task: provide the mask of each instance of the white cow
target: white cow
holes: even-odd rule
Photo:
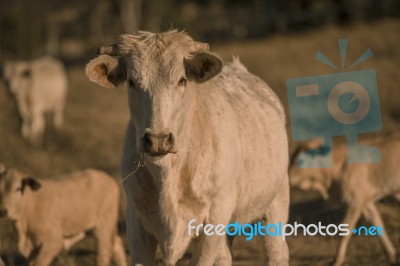
[[[20,171],[0,167],[0,192],[0,217],[7,217],[13,221],[19,237],[18,247],[22,255],[26,258],[33,259],[31,266],[48,266],[63,249],[67,250],[85,236],[84,231],[93,230],[98,241],[98,247],[97,266],[109,266],[112,256],[119,266],[126,266],[127,262],[123,245],[121,238],[117,234],[117,229],[119,198],[119,186],[110,176],[103,172],[95,170],[88,170],[73,173],[51,179],[39,180],[31,177]],[[39,250],[36,256],[34,250]]]
[[[185,252],[192,239],[198,247],[190,260],[193,266],[232,265],[232,258],[226,236],[207,236],[203,234],[196,238],[188,233],[188,222],[195,218],[196,223],[225,224],[232,222],[247,223],[259,218],[267,218],[269,223],[287,222],[289,200],[288,183],[288,145],[285,127],[285,116],[280,101],[271,89],[259,78],[253,75],[237,60],[224,64],[216,55],[208,52],[208,45],[194,41],[185,33],[174,30],[159,34],[144,32],[122,35],[117,45],[99,48],[100,55],[87,65],[86,74],[90,80],[112,88],[128,79],[128,98],[131,116],[126,136],[122,168],[123,175],[128,177],[123,181],[128,200],[127,223],[132,265],[154,265],[157,244],[161,247],[166,265],[175,265]],[[280,237],[264,237],[270,265],[288,265],[288,246]],[[145,166],[137,169],[139,162]]]
[[[46,56],[32,61],[24,61],[6,62],[4,69],[4,76],[9,91],[14,95],[22,122],[22,136],[33,143],[41,142],[45,128],[45,113],[50,112],[54,114],[54,124],[58,129],[63,123],[63,115],[66,98],[67,88],[67,78],[65,69],[61,61]]]
[[[388,136],[361,141],[361,144],[371,145],[378,148],[381,153],[381,159],[380,163],[366,163],[346,164],[346,152],[347,148],[346,143],[339,143],[333,146],[332,151],[333,164],[331,168],[317,168],[318,164],[313,164],[319,160],[324,160],[324,156],[331,156],[327,154],[315,152],[311,155],[304,154],[302,158],[299,157],[300,152],[311,149],[316,150],[321,149],[322,145],[321,141],[315,140],[300,145],[294,153],[291,167],[289,172],[291,185],[306,190],[314,190],[319,191],[326,200],[329,196],[329,190],[332,184],[336,182],[340,185],[342,192],[343,200],[349,205],[344,219],[342,223],[348,224],[350,229],[354,228],[362,213],[371,224],[384,228],[383,220],[375,204],[374,203],[387,196],[392,195],[400,200],[400,167],[398,160],[400,153],[400,135]],[[380,238],[392,264],[396,263],[396,251],[385,229]],[[352,234],[342,237],[336,258],[335,266],[339,266],[344,264],[347,247]],[[301,164],[305,161],[310,161],[314,168],[298,168],[299,159]],[[361,149],[360,156],[365,156]]]

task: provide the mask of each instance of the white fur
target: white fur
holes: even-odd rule
[[[17,106],[22,120],[22,134],[24,138],[34,142],[40,142],[43,136],[45,125],[45,112],[52,112],[54,115],[54,125],[59,128],[63,123],[63,113],[66,99],[67,85],[67,81],[66,72],[61,61],[55,59],[50,57],[44,57],[30,61],[19,61],[6,63],[4,75],[9,84],[9,89],[16,99]]]
[[[40,248],[38,254],[29,265],[36,266],[48,266],[63,249],[68,250],[85,236],[84,232],[93,229],[98,241],[98,248],[97,265],[108,266],[113,256],[118,266],[126,266],[127,262],[123,245],[120,238],[117,234],[117,229],[119,194],[119,186],[110,176],[103,172],[95,170],[87,170],[45,180],[37,179],[41,186],[37,191],[26,186],[22,193],[18,190],[27,175],[17,170],[10,169],[0,175],[0,193],[1,197],[0,208],[7,210],[9,218],[15,222],[15,227],[19,237],[18,246],[21,253],[27,259],[35,248]]]
[[[131,116],[125,140],[122,170],[124,176],[131,175],[123,182],[128,201],[127,220],[128,237],[132,259],[131,265],[154,265],[157,245],[161,247],[166,265],[174,265],[183,255],[191,241],[195,242],[196,248],[191,261],[192,265],[206,266],[217,265],[232,265],[232,259],[226,237],[217,236],[192,238],[187,233],[188,222],[193,219],[198,223],[225,224],[236,221],[247,223],[259,218],[267,218],[270,223],[287,222],[289,199],[287,168],[288,164],[288,149],[284,112],[279,100],[272,90],[259,78],[249,73],[238,60],[225,64],[220,74],[200,84],[189,80],[186,87],[176,85],[180,77],[186,75],[182,62],[208,50],[208,45],[196,42],[183,32],[172,31],[160,34],[141,32],[136,35],[123,35],[119,42],[120,56],[126,64],[127,78],[135,81],[137,88],[130,86],[128,94]],[[169,129],[176,137],[177,153],[156,157],[140,154],[138,150],[145,128],[161,131]],[[281,238],[267,237],[265,243],[271,265],[288,265],[288,246]],[[100,74],[96,69],[104,61],[100,55],[88,64],[86,71],[88,78],[107,85],[102,79],[95,78]],[[145,166],[133,173],[142,157]],[[210,58],[217,60],[211,53]]]

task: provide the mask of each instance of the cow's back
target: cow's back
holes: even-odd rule
[[[46,110],[53,110],[56,105],[62,104],[65,100],[66,93],[67,89],[67,80],[66,71],[61,61],[51,57],[47,56],[32,61],[30,62],[31,74],[31,88],[32,92],[31,96],[34,103],[40,106],[39,108],[42,108]]]
[[[109,219],[117,221],[118,215],[119,189],[118,184],[110,176],[103,172],[89,169],[81,172],[77,172],[55,178],[51,180],[41,180],[42,186],[37,192],[32,192],[33,198],[30,208],[30,214],[33,219],[33,223],[39,222],[38,227],[42,223],[51,222],[47,225],[58,230],[62,230],[64,235],[71,235],[96,227],[97,223],[105,219]]]
[[[360,142],[361,144],[370,145],[377,148],[380,152],[381,158],[379,163],[361,163],[344,165],[343,171],[341,174],[344,197],[346,201],[354,200],[354,197],[364,197],[364,194],[372,196],[377,199],[393,194],[400,193],[400,167],[397,159],[400,157],[400,135],[392,135],[390,136],[386,136],[364,140]]]
[[[249,221],[258,217],[266,211],[270,203],[278,192],[282,184],[287,185],[288,144],[285,126],[285,117],[283,108],[276,94],[259,78],[253,75],[236,59],[224,66],[222,73],[210,81],[210,85],[219,95],[214,94],[209,101],[225,101],[228,107],[223,111],[233,113],[224,120],[233,119],[229,124],[233,124],[236,129],[230,132],[229,137],[236,136],[229,140],[233,146],[230,150],[240,154],[237,164],[242,167],[236,172],[238,176],[236,177],[238,198],[236,210],[233,219],[240,221]],[[227,135],[219,137],[221,142],[228,139]],[[218,122],[224,127],[224,123]]]

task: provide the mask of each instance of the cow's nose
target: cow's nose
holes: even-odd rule
[[[173,133],[153,133],[148,131],[143,135],[142,142],[142,151],[149,154],[150,155],[154,156],[163,155],[170,153],[175,153],[174,148],[175,137],[174,137]]]
[[[7,210],[5,209],[0,209],[0,217],[6,217],[7,215]]]

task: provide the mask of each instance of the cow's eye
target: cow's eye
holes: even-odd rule
[[[187,82],[187,79],[184,77],[183,77],[179,80],[178,85],[179,86],[186,86]]]

